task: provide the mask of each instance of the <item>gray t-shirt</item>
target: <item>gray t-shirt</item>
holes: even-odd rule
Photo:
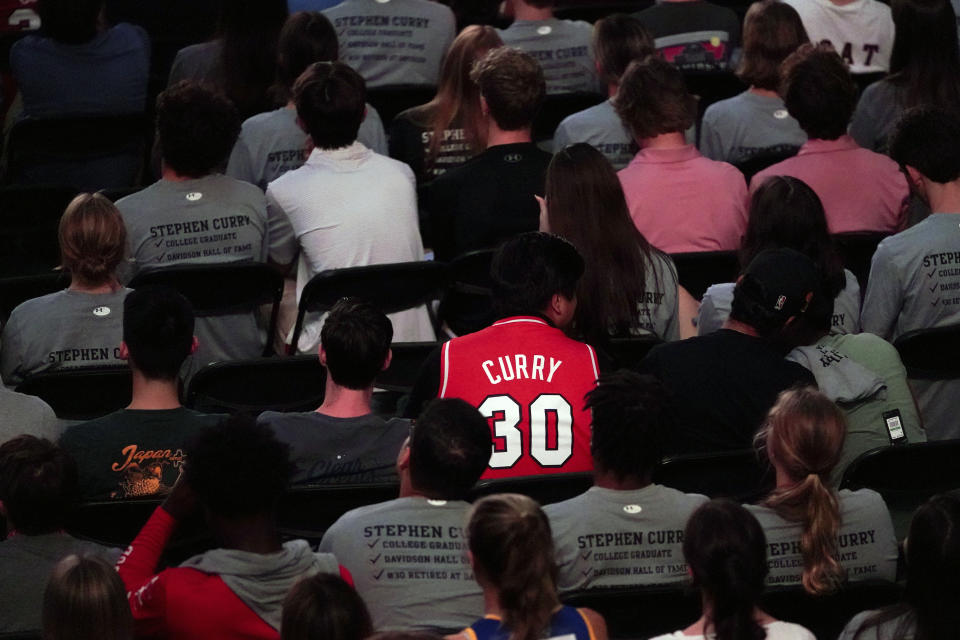
[[[716,331],[721,328],[729,316],[732,304],[735,283],[722,283],[710,286],[705,292],[699,309],[697,321],[698,335],[705,335]],[[831,329],[832,334],[860,333],[860,288],[856,277],[848,270],[844,270],[845,278],[845,287],[835,298]]]
[[[253,185],[219,174],[213,174],[201,178],[182,181],[162,180],[116,202],[126,225],[132,263],[130,277],[142,268],[171,266],[181,264],[244,262],[266,262],[268,243],[266,200],[264,193]],[[266,339],[259,327],[255,312],[199,318],[195,326],[200,348],[192,359],[191,372],[210,362],[258,357],[261,353]]]
[[[220,57],[222,53],[223,42],[219,39],[190,45],[178,51],[173,61],[168,79],[168,87],[184,80],[217,85],[222,82],[222,71],[220,67]]]
[[[439,3],[426,0],[347,0],[323,12],[333,24],[338,34],[341,60],[352,67],[364,77],[368,87],[403,84],[437,84],[441,62],[455,35],[455,16],[449,8]]]
[[[700,152],[710,159],[734,163],[742,162],[760,154],[784,153],[799,148],[808,139],[795,119],[789,115],[781,98],[761,95],[748,90],[734,97],[714,103],[706,109],[702,121],[700,139]]]
[[[401,419],[384,420],[373,414],[349,418],[332,417],[315,411],[308,412],[284,413],[268,411],[259,415],[258,422],[269,426],[280,441],[290,445],[290,458],[297,468],[290,480],[294,483],[368,483],[397,481],[395,468],[397,456],[410,430],[410,421]]]
[[[665,341],[680,340],[678,312],[678,278],[675,265],[668,255],[651,247],[651,263],[646,264],[645,283],[645,299],[639,302],[638,307],[639,328],[644,332],[652,333]]]
[[[539,61],[545,75],[547,94],[555,94],[578,92],[589,92],[606,93],[596,73],[592,45],[592,25],[583,21],[574,21],[552,18],[544,20],[516,20],[509,27],[498,32],[505,45],[523,50]]]
[[[602,153],[610,162],[617,171],[626,167],[638,151],[637,144],[616,113],[611,100],[607,100],[599,104],[569,116],[560,123],[553,137],[553,150],[558,152],[568,145],[583,142],[588,143]]]
[[[878,625],[865,628],[862,633],[857,633],[863,623],[878,612],[877,610],[868,610],[860,613],[853,617],[846,625],[837,640],[913,640],[916,632],[915,624],[916,618],[907,612]]]
[[[122,288],[115,292],[104,294],[93,294],[74,291],[68,289],[29,300],[16,307],[4,327],[0,341],[0,376],[7,385],[16,386],[31,374],[63,368],[126,364],[118,355],[122,336],[123,302],[129,290]]]
[[[842,490],[837,493],[841,519],[837,548],[839,564],[847,571],[847,579],[851,582],[876,580],[895,581],[898,547],[891,517],[881,496],[870,488],[856,491]],[[768,507],[757,505],[745,505],[763,527],[767,542],[769,573],[767,579],[767,586],[800,585],[804,562],[800,548],[801,524],[785,520]]]
[[[905,110],[904,90],[888,80],[882,80],[869,85],[861,94],[849,127],[849,132],[859,145],[865,148],[883,153],[887,153],[887,141],[896,123]]]
[[[406,497],[353,510],[341,517],[325,534],[319,546],[320,551],[333,553],[351,573],[357,590],[369,607],[376,630],[447,630],[467,627],[483,610],[483,597],[469,565],[464,529],[470,505],[462,501],[429,500],[423,497]]]
[[[297,123],[296,109],[285,107],[253,116],[244,122],[239,136],[230,156],[225,175],[256,185],[265,191],[268,183],[287,172],[302,166],[309,154],[307,150],[308,136]],[[367,112],[358,132],[357,139],[370,149],[383,155],[388,154],[386,134],[378,112],[368,103]]]
[[[62,532],[32,536],[16,535],[0,543],[0,629],[0,633],[40,630],[43,596],[50,573],[61,559],[72,554],[96,555],[101,557],[112,564],[119,558],[120,551],[75,538]]]
[[[874,333],[890,341],[911,330],[936,327],[960,322],[960,215],[936,213],[916,225],[881,241],[873,257],[869,280],[861,314],[861,323],[864,331]],[[960,438],[960,422],[956,418],[960,410],[960,381],[928,381],[919,380],[910,382],[930,440]]]
[[[580,496],[543,507],[551,525],[559,568],[559,590],[564,591],[588,588],[683,582],[687,576],[687,568],[682,551],[683,531],[690,513],[707,500],[705,496],[685,493],[663,486],[653,484],[637,490],[622,491],[593,487]]]
[[[65,425],[58,420],[52,408],[40,398],[15,392],[0,385],[0,444],[22,434],[26,434],[56,442],[62,433]]]

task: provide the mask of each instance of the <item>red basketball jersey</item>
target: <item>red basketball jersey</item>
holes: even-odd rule
[[[442,350],[439,398],[462,398],[477,407],[489,421],[494,442],[490,465],[483,478],[497,478],[593,470],[590,448],[590,413],[583,409],[585,394],[594,388],[598,374],[595,354],[591,347],[571,339],[542,319],[535,317],[512,317],[500,321],[481,331],[447,341]]]

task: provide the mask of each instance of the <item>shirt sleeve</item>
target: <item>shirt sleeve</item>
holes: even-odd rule
[[[438,396],[440,385],[442,344],[432,351],[425,361],[421,368],[417,379],[412,390],[402,416],[403,418],[414,419],[419,415],[427,403]]]
[[[383,123],[376,109],[368,105],[366,115],[360,129],[359,138],[362,143],[376,153],[383,155],[389,155],[388,142]]]
[[[241,132],[232,150],[226,169],[226,175],[245,182],[259,186],[257,182],[257,177],[254,172],[251,160],[251,153],[245,138]]]
[[[0,340],[0,375],[4,384],[12,388],[23,380],[23,356],[20,338],[21,333],[16,326],[15,312],[4,326]]]
[[[117,562],[116,568],[126,588],[128,600],[134,620],[137,636],[155,636],[164,635],[166,612],[166,572],[155,573],[160,557],[177,524],[176,520],[162,507],[158,507],[129,547],[121,556]]]
[[[714,125],[712,116],[709,107],[701,123],[700,144],[700,151],[702,155],[713,160],[717,160],[726,161],[723,144],[718,130]]]
[[[566,120],[560,122],[554,134],[552,152],[557,153],[562,150],[567,146],[571,144],[570,136],[567,129]]]
[[[269,187],[266,192],[267,200],[267,228],[269,251],[268,258],[273,262],[280,265],[290,265],[296,257],[299,246],[291,223],[287,214],[278,203]]]
[[[903,289],[899,273],[891,258],[886,244],[881,241],[872,259],[871,268],[861,314],[861,329],[865,332],[873,333],[890,341],[903,304]]]

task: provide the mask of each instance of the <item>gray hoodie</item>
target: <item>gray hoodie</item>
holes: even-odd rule
[[[314,553],[305,540],[294,540],[284,543],[281,551],[269,554],[264,554],[228,549],[215,549],[188,559],[180,566],[198,570],[205,573],[218,575],[235,594],[240,599],[268,624],[279,631],[280,627],[283,601],[291,587],[301,578],[320,573],[339,574],[339,565],[334,555],[327,553]]]

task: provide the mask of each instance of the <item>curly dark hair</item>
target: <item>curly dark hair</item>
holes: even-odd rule
[[[277,440],[270,428],[256,423],[252,417],[239,414],[227,418],[217,425],[202,430],[187,447],[188,457],[184,479],[196,492],[201,503],[214,514],[230,518],[263,514],[274,510],[279,499],[288,486],[293,467],[289,459],[289,446]]]
[[[156,122],[158,139],[163,161],[178,174],[192,178],[198,178],[209,174],[225,163],[240,132],[241,122],[237,109],[227,97],[198,84],[185,81],[168,88],[158,96],[156,104]]]

